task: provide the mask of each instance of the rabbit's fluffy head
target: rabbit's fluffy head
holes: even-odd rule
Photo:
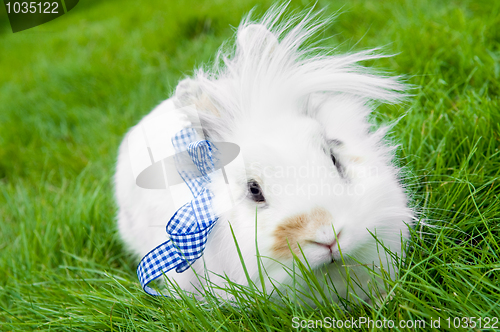
[[[305,48],[304,43],[326,23],[314,15],[277,22],[281,14],[279,9],[271,12],[258,24],[245,19],[237,31],[236,49],[233,54],[219,53],[219,64],[213,70],[199,70],[193,79],[185,79],[177,87],[176,98],[180,106],[196,105],[206,135],[215,141],[226,141],[239,144],[246,168],[229,180],[233,195],[240,198],[238,205],[222,214],[221,219],[230,221],[242,249],[248,255],[255,255],[255,224],[260,253],[283,263],[291,262],[294,253],[299,257],[305,256],[312,267],[324,266],[340,259],[340,251],[362,262],[378,261],[375,236],[386,246],[396,251],[400,250],[402,237],[408,236],[407,225],[412,219],[405,192],[398,178],[398,170],[392,163],[392,148],[384,140],[385,129],[372,130],[367,118],[376,102],[396,103],[402,96],[403,86],[394,78],[378,75],[356,63],[360,61],[380,57],[372,51],[346,55],[333,55],[319,48]],[[226,206],[229,202],[221,202],[216,194],[227,190],[222,179],[214,179],[213,186],[215,207]]]

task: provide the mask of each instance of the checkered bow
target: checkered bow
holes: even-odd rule
[[[210,181],[209,174],[215,170],[215,164],[218,160],[217,155],[217,148],[207,140],[198,140],[198,136],[193,128],[189,128],[179,131],[172,139],[172,143],[177,153],[175,157],[178,172],[190,190],[194,198],[176,211],[167,224],[166,229],[170,239],[163,243],[144,256],[137,268],[137,275],[144,290],[151,295],[161,295],[147,285],[152,281],[175,267],[178,273],[185,271],[195,260],[202,256],[208,235],[214,226],[218,218],[214,214],[211,204],[213,193],[206,187]],[[197,169],[183,167],[187,155],[185,150]]]

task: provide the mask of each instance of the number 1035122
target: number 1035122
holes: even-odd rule
[[[452,328],[459,329],[457,328],[488,329],[496,329],[500,328],[499,321],[499,317],[458,317],[450,318],[449,316],[446,320],[448,328]]]
[[[6,2],[7,13],[30,13],[35,14],[33,13],[46,14],[56,14],[60,12],[58,10],[60,5],[56,2],[14,2]]]

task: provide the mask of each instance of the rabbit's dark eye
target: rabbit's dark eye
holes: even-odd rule
[[[331,155],[331,159],[334,165],[336,166],[337,165],[337,161],[334,155],[332,153]]]
[[[265,199],[261,188],[259,184],[255,181],[249,181],[248,184],[248,189],[250,197],[256,202],[265,202]]]
[[[344,167],[341,164],[334,155],[332,152],[331,157],[331,159],[338,172],[341,177],[345,177]]]

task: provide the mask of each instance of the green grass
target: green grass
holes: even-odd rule
[[[240,308],[223,305],[210,298],[208,304],[186,299],[151,298],[140,289],[135,273],[135,265],[126,255],[115,233],[115,206],[112,194],[112,177],[117,148],[124,132],[173,91],[176,82],[198,65],[211,60],[220,43],[231,36],[242,15],[258,2],[220,0],[201,4],[196,1],[147,2],[117,1],[81,1],[70,13],[44,25],[12,35],[3,5],[0,11],[0,331],[34,330],[123,331],[127,330],[172,331],[218,330],[277,331],[292,329],[292,318],[355,317],[401,320],[441,318],[441,330],[448,330],[445,319],[457,317],[500,317],[500,149],[500,2],[491,0],[331,1],[328,12],[343,11],[336,23],[322,33],[339,51],[358,50],[381,46],[396,56],[366,64],[407,76],[408,82],[417,85],[409,102],[401,107],[380,107],[377,121],[391,121],[405,115],[394,128],[393,138],[401,144],[397,161],[409,171],[407,181],[415,202],[431,226],[417,225],[398,281],[388,281],[395,295],[380,307],[356,306],[349,312],[338,311],[334,305],[324,305],[315,310],[292,305],[278,306],[251,290],[241,290]],[[305,8],[306,2],[292,1],[292,8]],[[271,4],[261,3],[256,12],[263,13]],[[319,7],[324,7],[328,1],[319,1]]]

